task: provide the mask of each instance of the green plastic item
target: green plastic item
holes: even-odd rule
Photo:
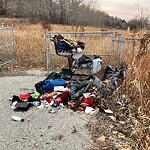
[[[33,99],[37,98],[41,95],[39,94],[41,93],[37,92],[31,95]]]
[[[67,68],[63,68],[61,71],[61,74],[66,75],[70,75],[71,71],[71,70]]]

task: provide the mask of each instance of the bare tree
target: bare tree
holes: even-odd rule
[[[83,2],[83,0],[0,0],[0,4],[1,8],[6,11],[6,13],[10,14],[15,13],[17,14],[17,17],[22,17],[30,19],[32,21],[36,22],[41,20],[44,21],[44,20],[50,23],[58,23],[71,25],[82,26],[114,26],[112,27],[119,26],[120,28],[124,25],[122,25],[122,21],[118,18],[117,19],[109,16],[108,14],[100,10],[98,10],[92,5],[88,5]]]
[[[7,0],[0,0],[0,15],[5,15],[6,13],[9,1]]]
[[[139,20],[140,24],[140,28],[144,28],[148,26],[149,22],[150,13],[148,9],[145,9],[140,7],[140,3],[139,2],[134,5],[136,5],[138,10],[138,14],[136,15],[136,19]]]

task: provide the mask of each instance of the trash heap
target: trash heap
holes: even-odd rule
[[[35,92],[31,93],[22,93],[18,95],[14,95],[10,98],[11,104],[11,108],[17,111],[17,110],[26,111],[31,107],[36,107],[40,109],[43,108],[47,108],[49,113],[53,113],[55,112],[55,108],[66,107],[75,110],[85,111],[85,113],[93,114],[98,112],[100,109],[107,113],[114,113],[102,104],[103,99],[105,99],[114,91],[115,91],[118,86],[123,79],[123,67],[115,68],[112,66],[108,65],[105,70],[102,79],[99,78],[95,75],[91,75],[85,80],[70,80],[72,79],[67,80],[66,81],[60,73],[52,72],[42,81],[39,81],[39,82],[35,84]]]

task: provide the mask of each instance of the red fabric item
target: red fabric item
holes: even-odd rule
[[[91,106],[92,108],[94,104],[91,98],[89,97],[87,98],[83,99],[85,100],[80,104],[80,107],[82,107],[84,110],[86,106]],[[82,109],[80,109],[80,110],[81,110]]]
[[[60,93],[58,96],[59,97],[63,100],[64,100],[68,99],[69,93],[69,91],[68,90],[64,91],[61,95]]]
[[[91,98],[87,97],[89,98],[85,98],[83,102],[84,103],[88,104],[89,106],[93,106],[94,104]]]
[[[51,98],[49,97],[47,97],[45,98],[48,103],[52,102],[51,101]]]
[[[75,106],[75,105],[76,104],[72,103],[67,104],[72,108]]]
[[[58,103],[56,104],[60,104],[62,101],[63,100],[59,97],[58,97],[54,100]]]
[[[61,94],[58,95],[56,99],[55,99],[58,104],[60,103],[64,103],[67,102],[69,95],[69,91],[67,90],[65,91]]]
[[[28,98],[33,94],[20,94],[19,97],[24,100],[28,100]]]

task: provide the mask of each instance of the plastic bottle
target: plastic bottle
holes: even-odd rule
[[[36,101],[34,102],[30,102],[31,106],[37,106],[41,103],[37,101]]]
[[[18,116],[12,116],[12,120],[16,121],[20,122],[19,121],[23,122],[25,120]]]

